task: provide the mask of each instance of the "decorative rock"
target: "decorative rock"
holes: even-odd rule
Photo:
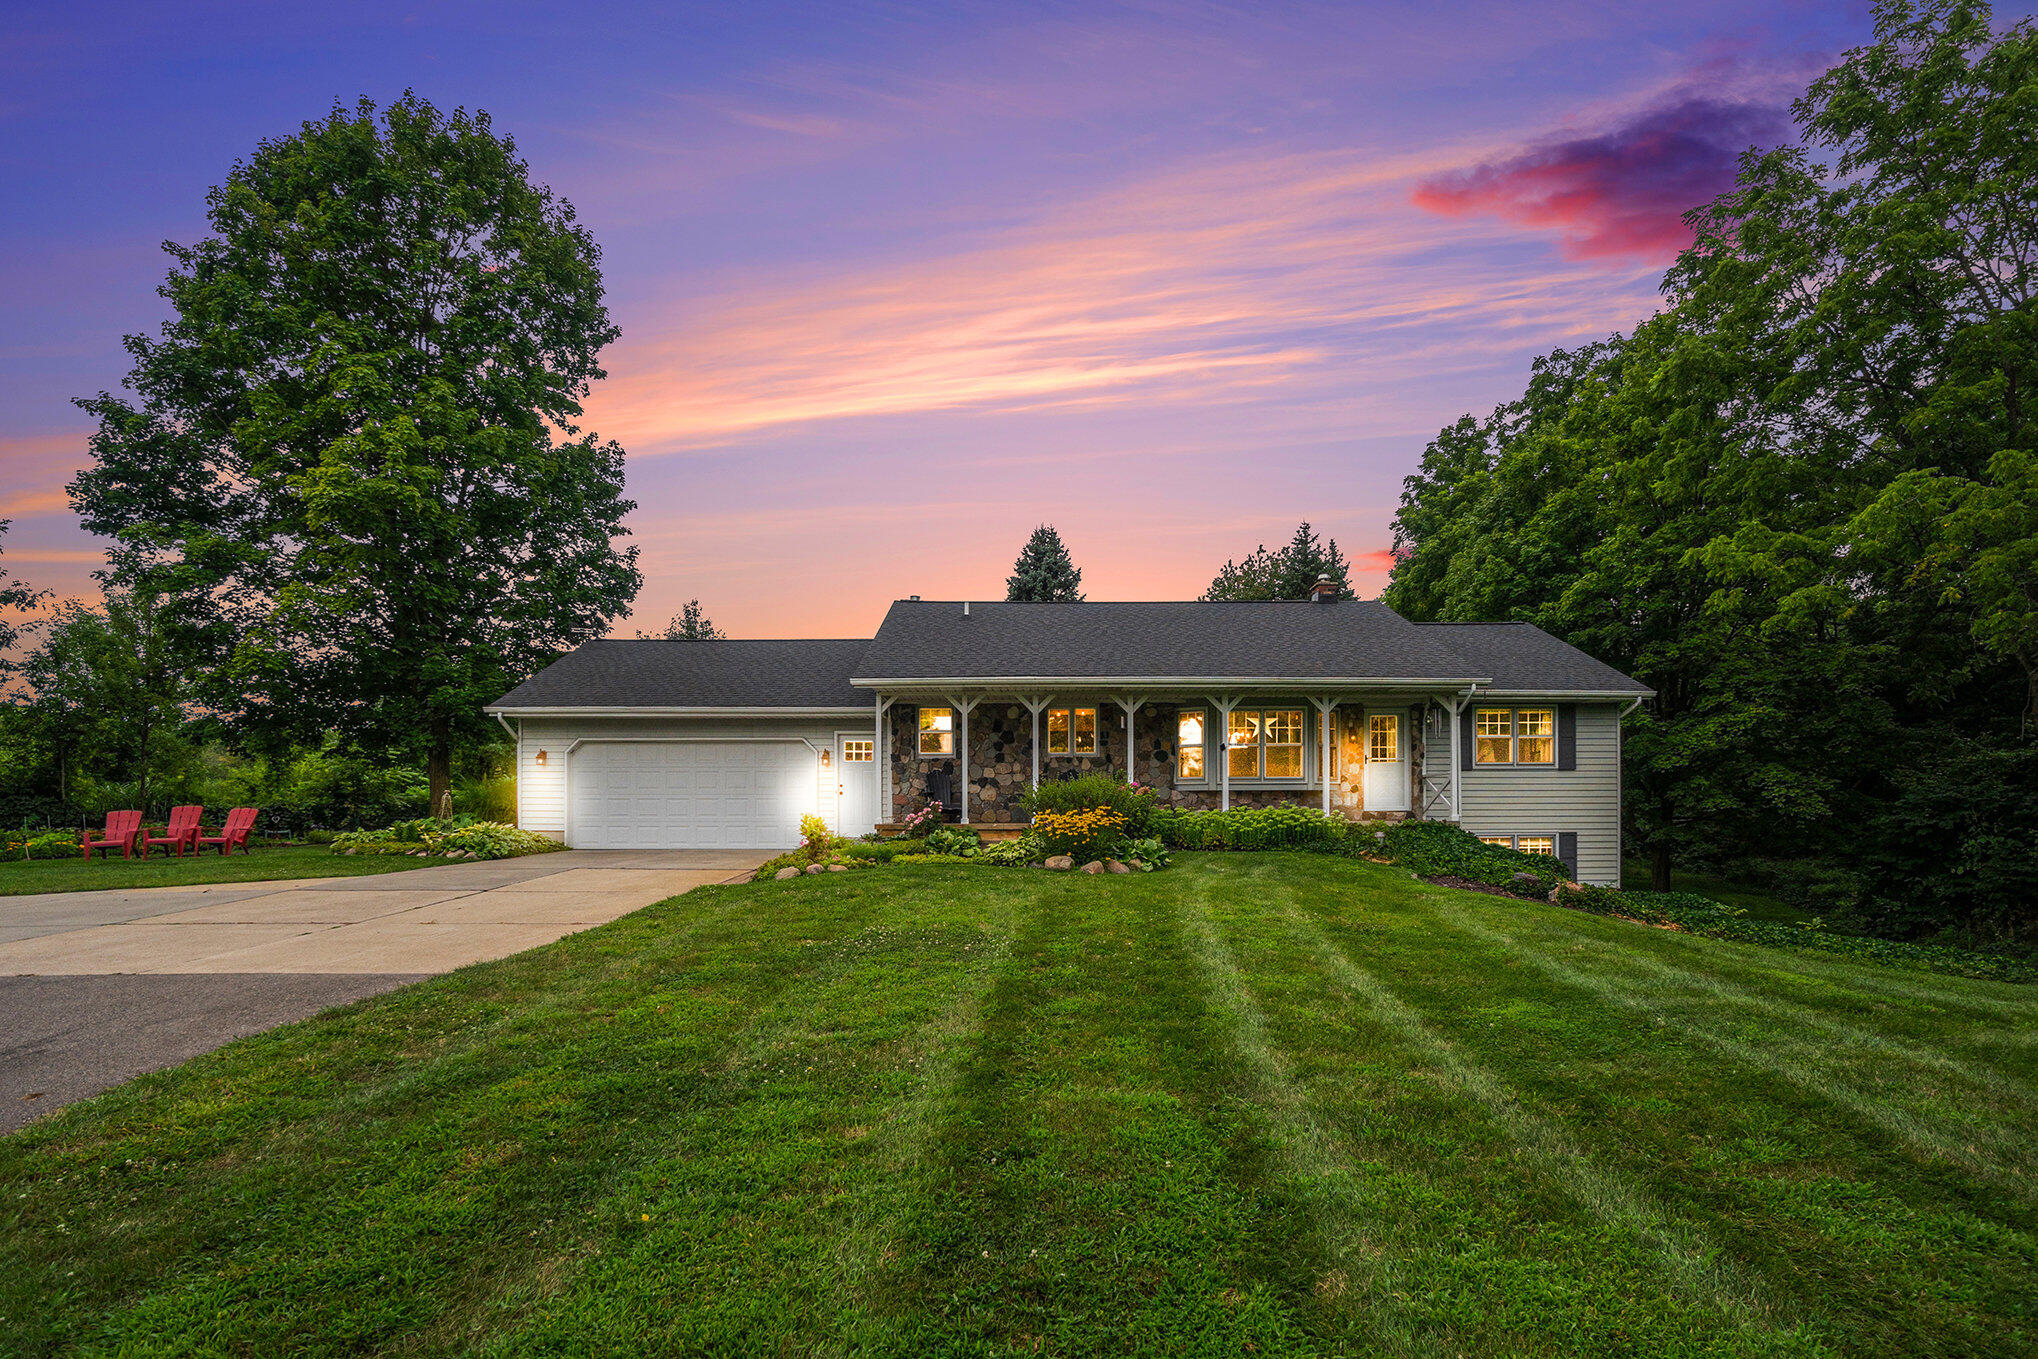
[[[796,867],[788,866],[780,869],[774,875],[774,880],[783,881],[800,876],[800,870]]]
[[[818,864],[809,864],[803,870],[806,874],[813,875],[819,874],[824,871],[822,866]]]
[[[1074,861],[1070,855],[1055,855],[1048,857],[1045,861],[1045,868],[1056,871],[1068,871],[1074,867]]]
[[[1099,861],[1092,861],[1082,865],[1080,871],[1086,874],[1102,874],[1105,870],[1103,863]]]
[[[1127,862],[1128,871],[1142,872],[1146,870],[1142,860],[1134,859]]]
[[[1105,861],[1105,870],[1114,874],[1125,874],[1134,871],[1124,863],[1114,859]]]
[[[833,873],[841,873],[849,871],[843,864],[831,864],[827,866],[827,871]]]

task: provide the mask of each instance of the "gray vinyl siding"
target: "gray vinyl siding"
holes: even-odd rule
[[[1621,801],[1619,704],[1577,704],[1576,770],[1562,770],[1546,767],[1478,766],[1460,772],[1464,782],[1460,823],[1465,830],[1480,835],[1556,835],[1571,831],[1578,836],[1578,878],[1584,883],[1619,886]],[[1530,701],[1508,700],[1513,707]],[[1498,701],[1474,706],[1501,706]]]
[[[671,718],[651,717],[523,718],[517,756],[518,826],[554,838],[563,838],[567,829],[566,787],[564,751],[576,740],[677,737],[774,737],[805,738],[818,742],[829,742],[838,731],[873,732],[872,720],[868,716],[833,718]],[[548,764],[539,767],[535,757],[540,750],[548,752]]]

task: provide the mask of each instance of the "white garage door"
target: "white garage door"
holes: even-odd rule
[[[662,848],[790,848],[798,843],[800,817],[815,810],[817,778],[814,750],[798,741],[712,742],[596,742],[580,744],[570,755],[568,844],[578,848],[605,849]]]

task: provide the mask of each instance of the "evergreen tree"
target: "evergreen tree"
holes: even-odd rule
[[[1007,601],[1080,602],[1084,597],[1080,589],[1082,575],[1053,527],[1042,525],[1033,532],[1015,562],[1014,573],[1008,580]]]
[[[726,634],[717,628],[705,615],[700,601],[696,598],[685,602],[682,613],[673,616],[661,633],[649,633],[639,630],[636,636],[641,639],[692,640],[716,640],[725,638]]]
[[[1271,552],[1263,543],[1241,562],[1227,561],[1202,597],[1206,600],[1306,600],[1320,577],[1328,576],[1335,587],[1335,598],[1348,599],[1356,597],[1349,581],[1349,565],[1334,539],[1322,543],[1307,521],[1303,521],[1285,548]]]

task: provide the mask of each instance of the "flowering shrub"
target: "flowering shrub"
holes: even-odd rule
[[[909,839],[920,838],[940,824],[943,809],[940,801],[933,801],[908,816],[900,823],[902,836]]]
[[[1075,812],[1043,811],[1035,815],[1032,828],[1050,854],[1067,854],[1081,862],[1104,858],[1123,837],[1127,819],[1113,808],[1093,807]]]
[[[1152,834],[1154,821],[1160,812],[1157,796],[1149,786],[1123,783],[1109,773],[1094,773],[1065,781],[1043,783],[1020,798],[1019,807],[1034,815],[1044,812],[1064,813],[1099,808],[1111,810],[1121,818],[1124,833],[1135,838]]]
[[[810,858],[818,859],[829,852],[835,838],[823,818],[812,813],[801,816],[800,833],[804,849]]]
[[[79,841],[76,832],[65,830],[42,832],[11,832],[0,843],[0,860],[53,859],[78,857]]]

